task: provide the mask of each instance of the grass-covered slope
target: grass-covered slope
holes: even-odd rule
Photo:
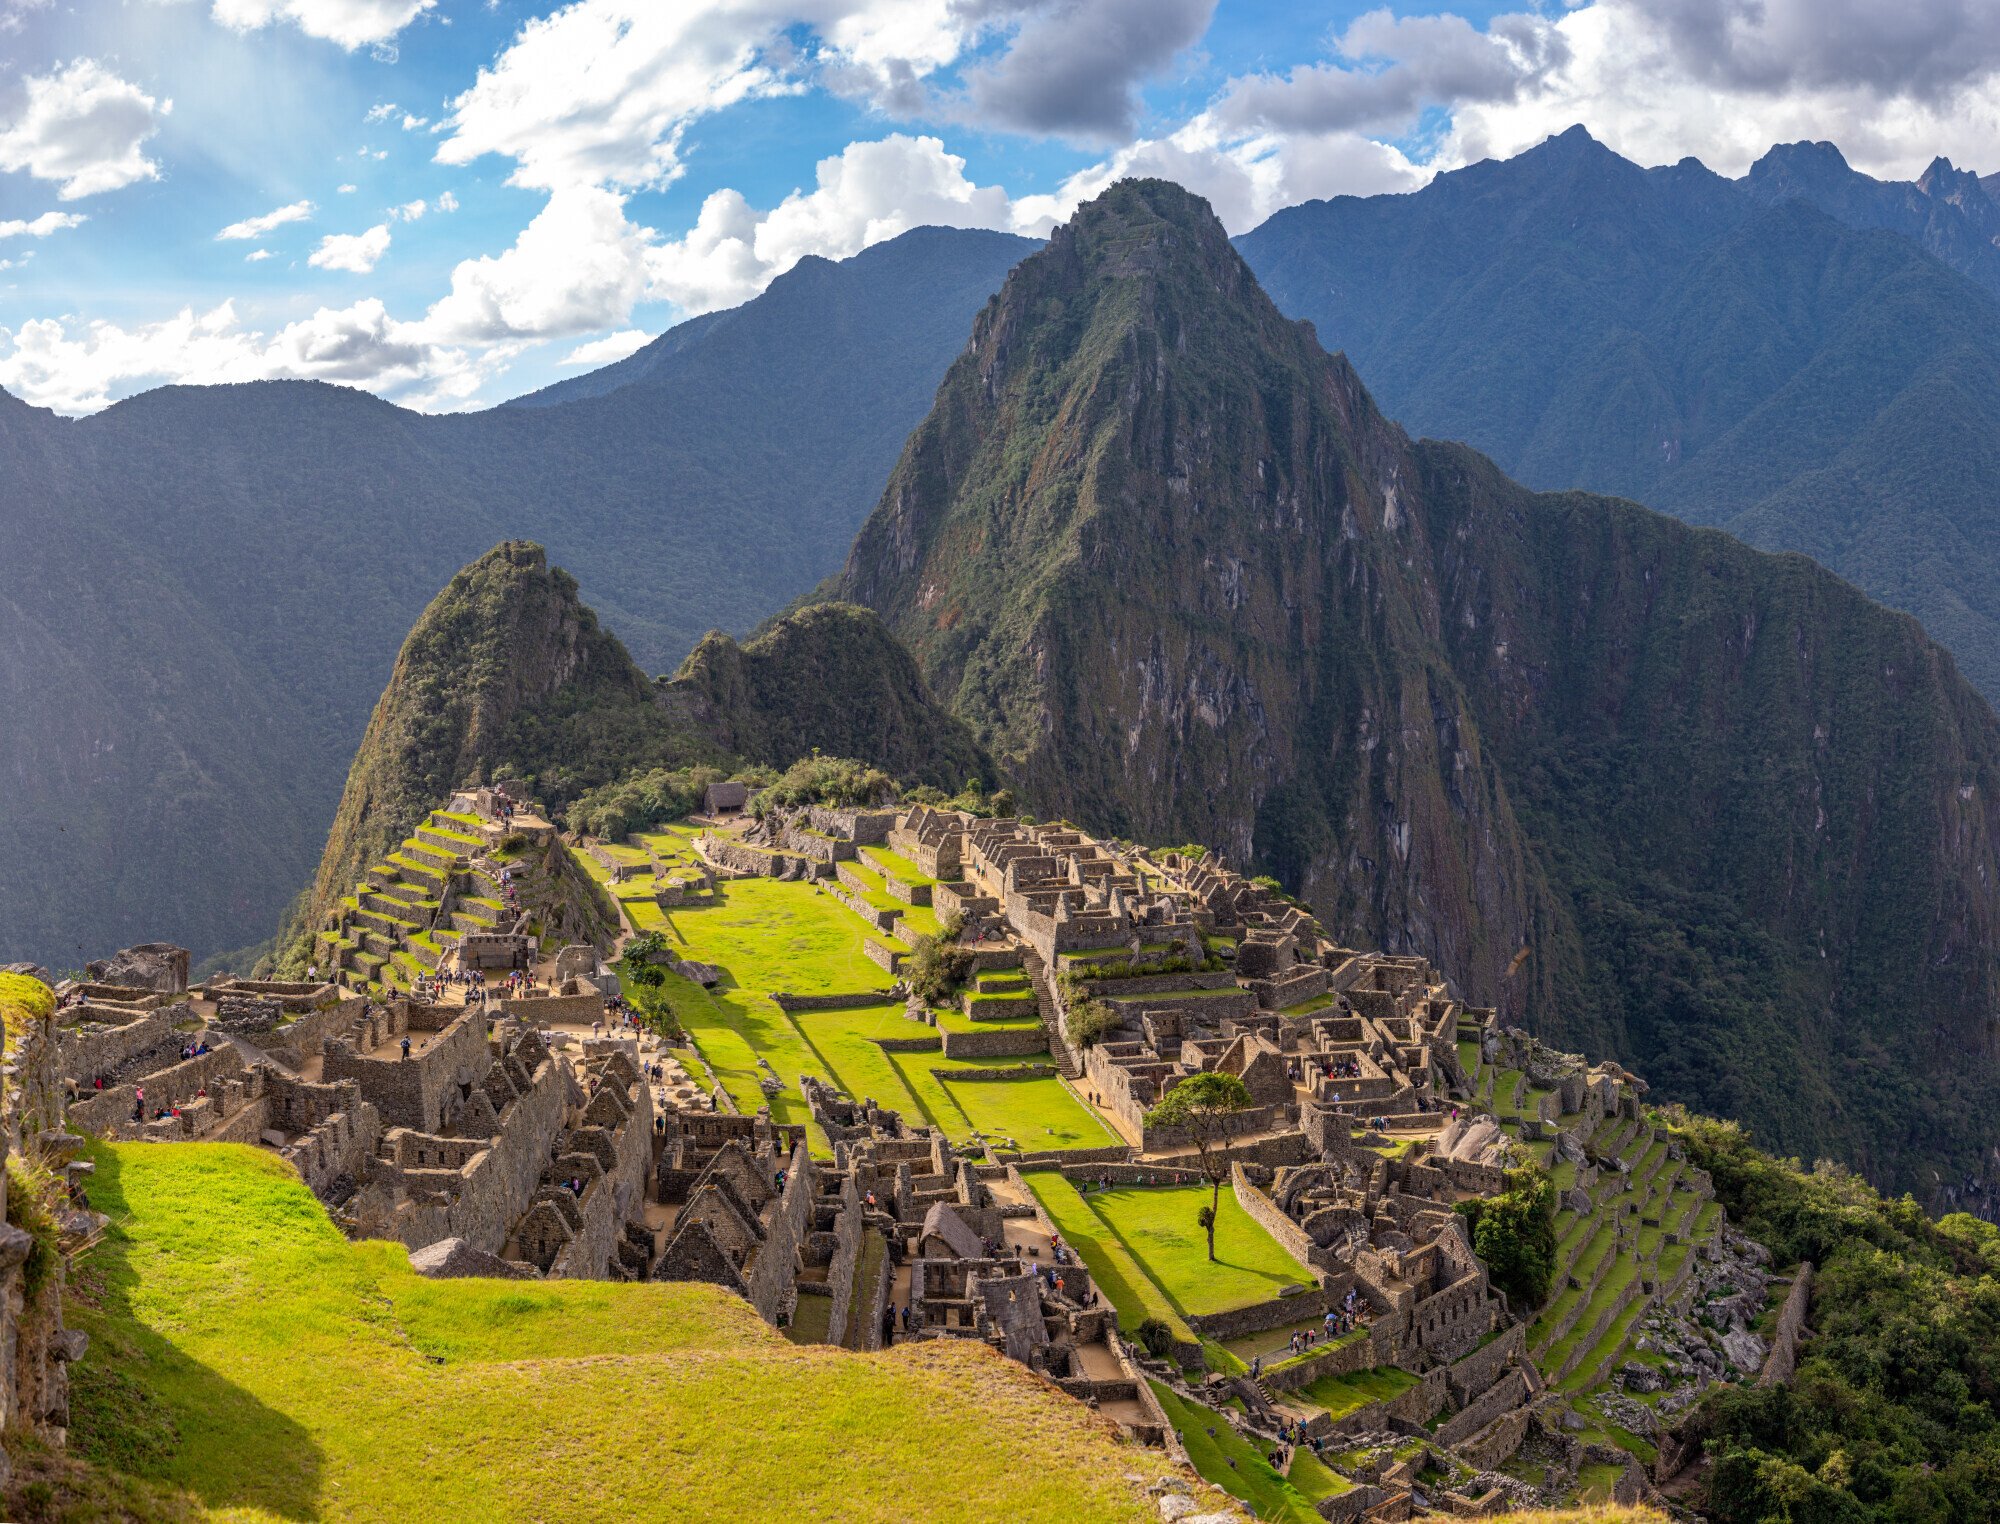
[[[729,1294],[704,1286],[425,1280],[411,1272],[400,1245],[346,1242],[293,1173],[269,1155],[236,1146],[121,1146],[97,1148],[93,1201],[114,1223],[73,1281],[69,1318],[92,1335],[89,1359],[76,1368],[71,1454],[98,1474],[37,1465],[15,1487],[54,1480],[84,1496],[138,1496],[143,1516],[395,1521],[810,1519],[934,1521],[1008,1519],[1138,1521],[1157,1516],[1140,1486],[1168,1470],[1162,1457],[1119,1444],[1111,1426],[997,1354],[954,1340],[864,1357],[790,1344]],[[62,1502],[36,1493],[44,1517],[63,1517]]]
[[[1028,808],[1147,840],[1198,840],[1285,881],[1340,937],[1428,955],[1467,991],[1564,1045],[1632,1064],[1670,1098],[1747,1121],[1784,1152],[1842,1157],[1892,1185],[1937,1193],[1941,1177],[1993,1181],[1985,1122],[2000,1097],[1987,1017],[2000,1003],[2000,721],[1923,630],[1823,570],[1608,498],[1527,492],[1465,447],[1412,442],[1379,412],[1351,367],[1278,313],[1205,205],[1175,185],[1140,180],[1113,186],[1018,267],[985,312],[857,541],[837,593],[877,608],[1009,772]]]

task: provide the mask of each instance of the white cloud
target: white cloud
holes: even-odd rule
[[[559,190],[503,254],[461,261],[452,272],[450,292],[433,307],[425,322],[443,341],[485,343],[573,336],[623,324],[647,286],[647,252],[653,233],[626,220],[623,196],[597,188]]]
[[[1400,150],[1353,132],[1285,134],[1263,132],[1246,135],[1226,128],[1208,111],[1165,138],[1141,140],[1068,177],[1054,195],[1022,197],[1016,205],[1022,212],[1059,220],[1118,180],[1137,176],[1173,180],[1206,199],[1231,233],[1246,232],[1283,207],[1308,199],[1343,194],[1366,195],[1413,190],[1429,179],[1429,170],[1412,163]]]
[[[967,70],[964,91],[940,100],[952,116],[986,127],[1112,144],[1129,141],[1140,111],[1139,88],[1205,35],[1217,0],[1094,0],[1084,5],[1061,0],[980,0],[951,7],[954,14],[1017,28],[1000,57]]]
[[[511,351],[497,350],[476,356],[431,341],[419,326],[390,319],[380,300],[368,299],[342,309],[322,309],[271,334],[245,329],[228,301],[202,314],[188,307],[165,321],[128,328],[102,321],[73,327],[63,319],[33,320],[11,330],[0,326],[0,386],[31,402],[67,413],[93,412],[119,397],[161,382],[212,384],[279,378],[308,378],[350,383],[420,406],[446,406],[471,396]]]
[[[253,263],[267,260],[273,257],[273,253],[270,249],[260,248],[249,252],[245,257],[245,262]]]
[[[14,219],[0,220],[0,239],[23,236],[39,238],[48,236],[55,232],[76,227],[88,220],[85,215],[50,211],[28,220]]]
[[[462,165],[490,152],[516,160],[511,183],[545,189],[600,183],[631,188],[664,184],[678,175],[680,136],[690,121],[744,99],[783,87],[779,70],[762,62],[757,39],[775,40],[778,18],[755,0],[693,0],[665,5],[648,0],[582,0],[524,25],[512,43],[450,104],[449,131],[436,152],[439,162]]]
[[[430,126],[430,118],[406,113],[402,119],[401,126],[403,131],[414,131]]]
[[[458,198],[448,189],[436,198],[435,206],[440,212],[449,213],[457,211],[459,207]]]
[[[1216,110],[1224,125],[1246,131],[1399,133],[1414,125],[1429,105],[1516,101],[1568,61],[1569,49],[1561,30],[1537,16],[1500,16],[1481,32],[1457,14],[1398,18],[1384,8],[1359,16],[1334,42],[1341,61],[1300,66],[1283,77],[1261,75],[1231,80]]]
[[[24,170],[36,178],[61,182],[58,194],[63,201],[111,191],[141,180],[158,178],[159,166],[144,155],[140,146],[157,131],[160,120],[172,110],[171,100],[159,100],[90,59],[79,59],[46,76],[30,76],[25,79],[26,103],[21,115],[0,131],[0,170]]]
[[[625,358],[650,342],[654,336],[637,329],[629,329],[612,333],[600,338],[577,346],[558,362],[562,366],[602,366]]]
[[[1568,59],[1533,90],[1515,99],[1471,103],[1456,111],[1437,158],[1441,167],[1519,152],[1578,121],[1616,151],[1645,165],[1695,156],[1722,174],[1740,174],[1775,142],[1832,139],[1858,169],[1889,178],[1913,178],[1939,153],[1985,170],[2000,127],[2000,9],[1964,0],[1694,0],[1600,0],[1543,24],[1559,33]]]
[[[1055,215],[1053,204],[1023,210],[998,186],[978,186],[964,174],[965,160],[946,151],[940,139],[896,134],[877,142],[850,144],[841,154],[819,161],[813,191],[795,191],[771,211],[759,213],[734,189],[712,193],[704,203],[695,227],[683,237],[652,249],[646,258],[651,271],[650,293],[694,314],[745,301],[808,253],[839,259],[919,225],[938,224],[1045,234]]]
[[[310,219],[315,204],[308,200],[302,200],[276,209],[268,213],[231,224],[220,230],[216,236],[218,241],[252,239],[260,238],[282,225]]]
[[[386,121],[395,115],[399,109],[394,102],[381,102],[372,106],[364,115],[364,123],[374,124]]]
[[[308,35],[330,41],[351,52],[364,45],[385,43],[435,4],[435,0],[213,0],[213,15],[219,23],[241,30],[252,30],[288,20]]]
[[[390,208],[387,214],[392,221],[403,221],[410,222],[422,219],[427,209],[427,203],[420,198]]]
[[[309,257],[308,262],[313,267],[360,274],[370,273],[391,244],[390,230],[386,224],[378,224],[359,234],[331,234],[324,237],[319,246]]]

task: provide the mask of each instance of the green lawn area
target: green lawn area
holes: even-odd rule
[[[67,1321],[91,1336],[90,1358],[73,1368],[69,1456],[103,1470],[86,1479],[99,1518],[141,1501],[147,1515],[255,1521],[567,1521],[848,1519],[986,1521],[1001,1496],[1009,1519],[1139,1521],[1158,1518],[1139,1481],[1175,1475],[1162,1458],[1123,1444],[1038,1379],[971,1341],[929,1341],[866,1357],[793,1344],[761,1323],[742,1300],[704,1285],[422,1279],[398,1244],[346,1242],[290,1168],[267,1152],[234,1145],[93,1145],[93,1202],[113,1224],[72,1276]]]
[[[891,981],[887,972],[861,954],[863,926],[840,902],[806,884],[762,878],[750,878],[725,882],[717,905],[676,909],[666,916],[673,933],[684,943],[687,957],[724,967],[730,982],[741,989],[816,994],[858,992],[886,988]]]
[[[1082,1257],[1096,1285],[1117,1309],[1120,1328],[1130,1333],[1149,1317],[1156,1317],[1173,1328],[1178,1337],[1190,1343],[1197,1342],[1181,1316],[1136,1258],[1115,1238],[1107,1234],[1083,1197],[1056,1171],[1028,1172],[1022,1177],[1067,1243]]]
[[[933,885],[937,880],[925,874],[912,860],[884,846],[861,846],[858,851],[863,863],[877,872],[911,886]]]
[[[1315,1278],[1245,1213],[1227,1187],[1221,1193],[1216,1236],[1216,1263],[1208,1261],[1205,1235],[1197,1221],[1198,1209],[1208,1203],[1210,1192],[1205,1185],[1161,1187],[1123,1187],[1088,1195],[1087,1203],[1106,1228],[1141,1261],[1184,1315],[1201,1316],[1273,1299],[1284,1285],[1313,1285]]]
[[[1121,1141],[1107,1125],[1055,1077],[1014,1080],[944,1080],[944,1087],[974,1129],[990,1136],[1012,1137],[1025,1152],[1116,1147]],[[983,1067],[1006,1061],[978,1060]]]
[[[1324,1498],[1338,1496],[1352,1490],[1354,1484],[1325,1465],[1308,1450],[1300,1447],[1294,1454],[1287,1478],[1307,1499],[1315,1504]]]
[[[1283,1521],[1287,1524],[1315,1524],[1321,1518],[1311,1498],[1271,1466],[1262,1452],[1242,1438],[1221,1415],[1201,1405],[1183,1399],[1169,1387],[1151,1381],[1153,1391],[1200,1475],[1249,1505],[1259,1519]]]
[[[1389,1400],[1418,1384],[1420,1378],[1397,1367],[1383,1366],[1342,1375],[1326,1376],[1291,1395],[1324,1410],[1336,1420],[1374,1402]]]

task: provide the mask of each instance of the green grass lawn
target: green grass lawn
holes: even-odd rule
[[[1221,1415],[1201,1405],[1183,1399],[1169,1387],[1151,1381],[1153,1391],[1200,1475],[1249,1505],[1260,1519],[1282,1521],[1286,1524],[1316,1524],[1321,1517],[1308,1494],[1275,1470],[1260,1450],[1246,1441]]]
[[[858,852],[864,864],[876,872],[911,886],[934,885],[936,880],[922,872],[921,868],[908,858],[884,846],[861,846]]]
[[[1181,1315],[1135,1257],[1119,1241],[1103,1232],[1102,1224],[1073,1185],[1055,1171],[1035,1171],[1022,1177],[1062,1236],[1079,1253],[1098,1288],[1116,1307],[1121,1329],[1132,1333],[1149,1317],[1157,1317],[1175,1331],[1176,1336],[1190,1343],[1197,1342]]]
[[[1228,1187],[1221,1192],[1216,1235],[1216,1262],[1208,1261],[1205,1234],[1197,1222],[1197,1210],[1208,1203],[1210,1192],[1206,1185],[1163,1187],[1122,1187],[1090,1194],[1085,1200],[1107,1230],[1143,1262],[1170,1299],[1187,1316],[1202,1316],[1273,1299],[1284,1285],[1312,1285],[1315,1278],[1245,1213]]]
[[[150,1516],[265,1521],[434,1521],[821,1520],[986,1521],[1001,1496],[1009,1519],[1139,1521],[1158,1518],[1139,1481],[1176,1473],[1025,1371],[970,1341],[930,1341],[867,1357],[789,1343],[727,1292],[695,1285],[421,1279],[394,1243],[348,1244],[289,1168],[266,1152],[225,1145],[94,1146],[93,1202],[113,1223],[73,1276],[67,1321],[91,1335],[90,1358],[74,1367],[69,1457],[100,1471],[51,1470],[75,1500],[148,1493]]]
[[[954,1080],[947,1077],[943,1086],[974,1129],[990,1136],[1012,1137],[1025,1152],[1112,1147],[1122,1142],[1111,1129],[1058,1079],[1052,1077],[1016,1080]],[[979,1060],[967,1062],[987,1066],[1006,1061]]]
[[[1325,1465],[1307,1449],[1301,1448],[1295,1452],[1287,1475],[1289,1480],[1309,1501],[1316,1503],[1325,1498],[1341,1495],[1353,1489],[1354,1484]]]
[[[1384,1366],[1340,1375],[1326,1376],[1291,1395],[1324,1410],[1336,1420],[1372,1403],[1391,1399],[1419,1383],[1418,1377],[1397,1367]]]
[[[806,884],[761,878],[725,882],[717,905],[675,909],[667,918],[690,958],[719,965],[728,971],[729,981],[740,989],[815,994],[858,992],[884,988],[891,982],[887,972],[861,954],[863,927],[842,903]]]

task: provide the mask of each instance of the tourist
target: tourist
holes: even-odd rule
[[[400,1044],[401,1054],[404,1060],[409,1059],[411,1055],[412,1045],[411,1039],[406,1035],[401,1039]]]

